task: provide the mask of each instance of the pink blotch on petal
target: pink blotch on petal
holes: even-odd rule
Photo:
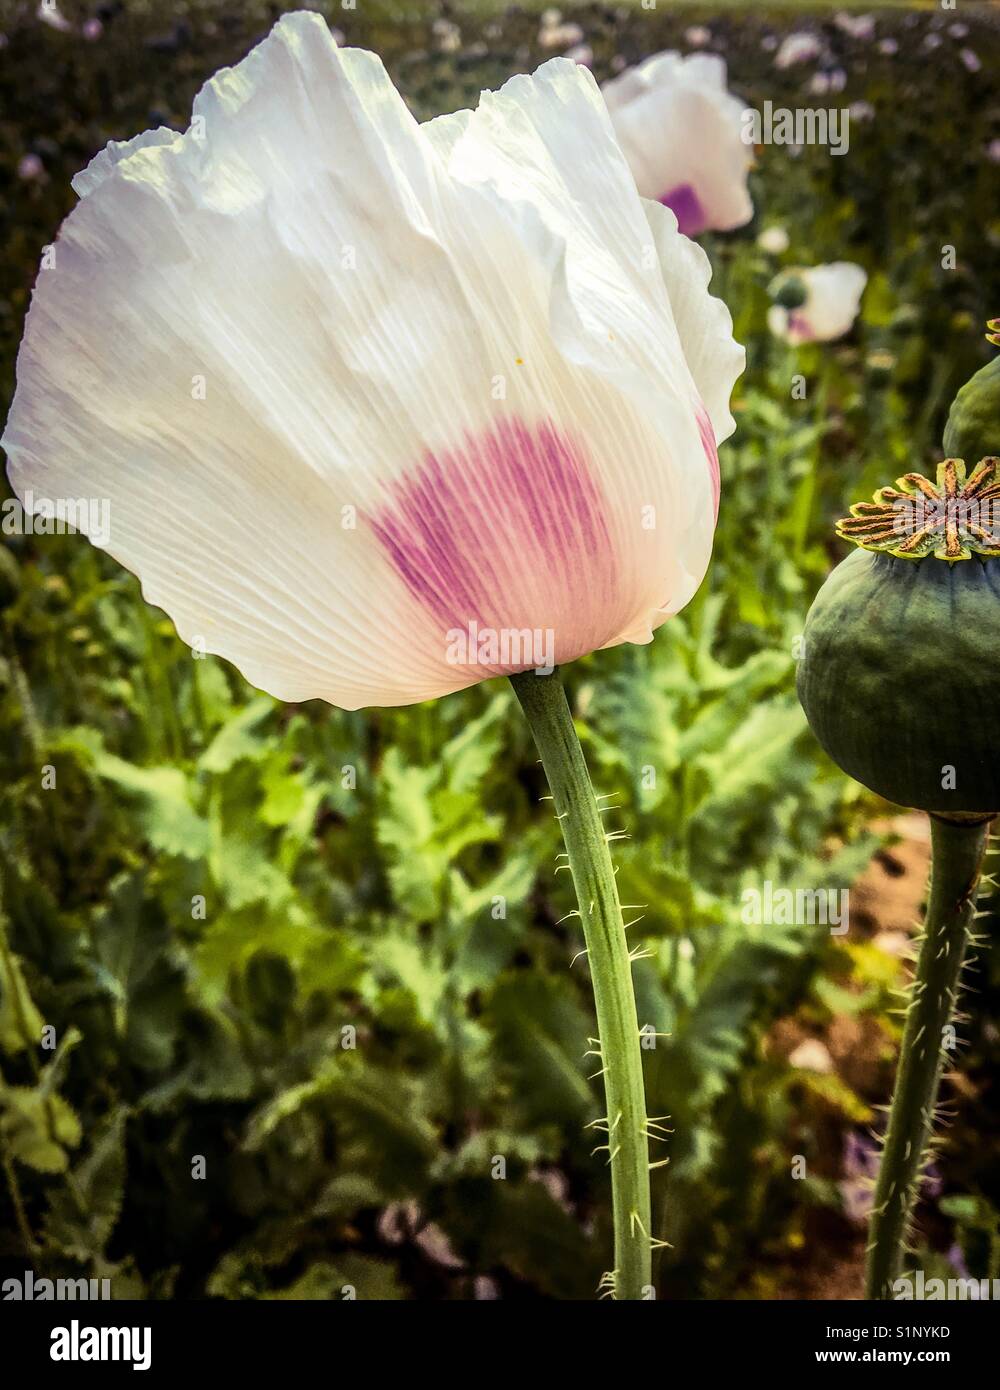
[[[815,334],[809,319],[804,315],[793,310],[788,312],[787,323],[787,332],[802,342],[814,341]]]
[[[721,489],[721,473],[714,430],[707,412],[703,404],[700,401],[695,411],[701,440],[708,462],[712,489],[715,521],[718,517]]]
[[[425,453],[413,471],[391,485],[386,502],[369,516],[373,531],[411,595],[440,631],[443,644],[448,632],[475,624],[480,631],[544,630],[552,632],[556,663],[572,660],[613,640],[627,616],[616,550],[610,534],[608,504],[583,445],[548,420],[533,425],[505,419],[485,432],[465,435],[454,449]],[[483,668],[483,675],[532,668],[535,660]]]

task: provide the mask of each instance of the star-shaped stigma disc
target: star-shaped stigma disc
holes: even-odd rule
[[[930,555],[949,562],[970,559],[974,553],[983,556],[1000,556],[1000,458],[991,456],[981,460],[967,479],[965,461],[949,458],[937,465],[936,485],[920,473],[908,473],[896,480],[895,487],[883,487],[874,494],[874,502],[859,502],[850,507],[851,515],[836,522],[836,534],[868,550],[884,552],[901,558],[920,559]]]

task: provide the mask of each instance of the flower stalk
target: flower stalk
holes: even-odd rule
[[[651,1236],[648,1141],[639,1029],[622,911],[604,825],[559,674],[540,676],[529,670],[510,679],[532,732],[550,786],[571,869],[591,972],[599,1034],[599,1050],[607,1104],[606,1137],[611,1172],[616,1265],[609,1283],[617,1299],[644,1299],[651,1291]]]
[[[989,817],[954,819],[931,816],[932,862],[930,890],[917,968],[906,1018],[895,1087],[875,1193],[866,1270],[866,1296],[872,1299],[891,1299],[893,1281],[898,1277],[923,1170],[941,1076],[947,1054],[944,1032],[952,1017],[976,910],[976,900],[989,826]]]

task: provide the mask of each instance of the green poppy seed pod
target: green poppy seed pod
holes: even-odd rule
[[[818,593],[807,618],[796,684],[800,701],[819,743],[844,771],[889,801],[946,816],[986,816],[1000,809],[1000,745],[993,716],[1000,700],[1000,457],[986,457],[968,474],[963,460],[950,457],[938,466],[936,482],[912,472],[876,492],[872,503],[857,503],[836,530],[859,547],[834,569]]]
[[[775,303],[789,311],[800,308],[808,298],[808,290],[806,284],[799,276],[792,274],[778,275],[771,284],[769,291]]]
[[[0,545],[0,611],[4,611],[13,605],[19,595],[21,583],[19,565],[11,551],[5,545]]]
[[[959,391],[950,409],[943,438],[943,449],[946,456],[974,459],[1000,454],[1000,357],[997,357],[973,376]]]

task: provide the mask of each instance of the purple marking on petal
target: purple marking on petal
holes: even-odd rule
[[[803,342],[815,340],[815,334],[810,321],[807,316],[795,310],[790,310],[788,314],[787,323],[787,332]]]
[[[622,620],[622,597],[616,550],[608,528],[608,505],[583,446],[548,421],[530,426],[516,420],[504,420],[481,434],[466,434],[453,450],[425,453],[417,467],[390,487],[387,501],[369,517],[373,531],[414,599],[440,624],[442,633],[476,624],[479,629],[547,629],[553,631],[556,661],[568,661],[613,639]],[[497,665],[489,673],[508,670]]]
[[[672,210],[676,215],[680,232],[689,237],[695,237],[708,228],[708,216],[692,184],[685,183],[675,187],[660,197],[660,202]]]
[[[721,473],[714,430],[704,405],[699,401],[695,411],[702,444],[708,460],[713,496],[715,518],[717,522],[718,517],[721,489]]]

